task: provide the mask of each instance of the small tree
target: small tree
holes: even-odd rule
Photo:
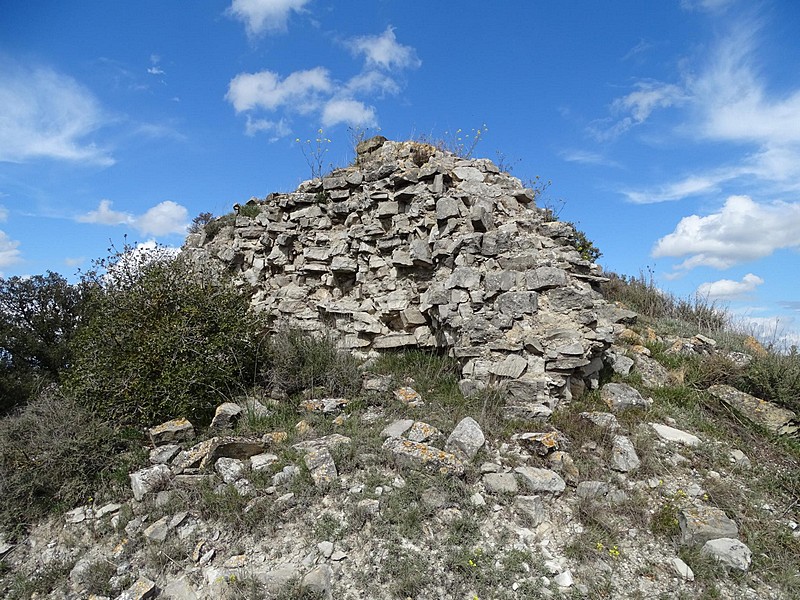
[[[252,383],[262,357],[262,327],[258,318],[249,310],[248,298],[237,290],[228,276],[219,272],[194,268],[180,256],[171,255],[162,248],[139,250],[128,247],[99,262],[96,269],[83,279],[88,291],[86,320],[79,329],[73,345],[75,360],[67,378],[68,390],[83,404],[118,423],[145,427],[174,417],[186,417],[201,423],[208,421],[218,403],[240,393]]]
[[[80,286],[70,285],[62,276],[49,271],[46,276],[0,278],[0,414],[7,412],[12,408],[26,403],[43,383],[59,381],[61,371],[70,363],[70,343],[79,322],[83,298]]]

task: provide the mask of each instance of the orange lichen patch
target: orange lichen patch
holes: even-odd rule
[[[288,434],[283,431],[278,431],[265,434],[262,437],[262,441],[268,444],[273,445],[279,445],[285,443],[288,438]]]
[[[401,387],[393,392],[395,398],[407,405],[412,407],[421,406],[424,404],[420,395],[417,391],[410,387]]]
[[[430,471],[434,471],[444,474],[463,474],[464,466],[455,455],[426,444],[405,439],[390,438],[384,443],[383,448],[392,452],[397,460],[407,466],[423,468]]]
[[[767,355],[768,353],[761,343],[756,340],[753,336],[747,336],[743,342],[744,347],[750,352],[755,355],[762,357]]]
[[[112,550],[111,554],[112,558],[118,558],[124,554],[129,544],[129,538],[123,538]]]
[[[548,432],[534,433],[525,433],[514,436],[519,442],[538,454],[543,456],[555,450],[558,450],[567,446],[568,442],[562,433],[556,430]]]
[[[623,342],[631,344],[637,344],[641,345],[643,342],[642,337],[636,332],[631,329],[626,328],[619,334],[618,339]]]
[[[311,427],[306,420],[302,420],[295,425],[295,430],[301,435],[303,435],[310,431]]]
[[[308,412],[320,412],[324,409],[324,404],[322,400],[316,399],[309,399],[301,402],[300,407],[304,410]]]

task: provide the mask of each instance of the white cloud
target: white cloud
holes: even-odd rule
[[[159,236],[170,234],[179,234],[186,233],[188,221],[188,212],[186,208],[172,201],[164,201],[148,210],[147,212],[136,219],[134,225],[141,233]]]
[[[0,132],[0,161],[19,162],[43,158],[106,165],[115,163],[108,151],[98,147],[86,138],[109,122],[93,94],[70,77],[46,68],[25,68],[7,63],[0,63]]]
[[[363,36],[353,39],[350,44],[354,51],[365,56],[368,65],[375,66],[388,70],[394,68],[400,69],[420,67],[421,63],[414,48],[407,46],[398,43],[392,26],[388,26],[382,34],[374,36]]]
[[[84,215],[78,216],[76,220],[80,222],[113,226],[120,225],[127,225],[146,235],[161,236],[171,234],[182,234],[186,232],[188,221],[188,210],[181,205],[171,201],[164,201],[150,208],[143,214],[137,216],[127,212],[114,211],[111,207],[112,203],[110,200],[101,200],[97,209],[90,211]]]
[[[153,53],[150,57],[150,61],[152,66],[147,69],[147,72],[152,75],[163,75],[166,73],[158,66],[161,60],[160,56]]]
[[[800,203],[773,202],[768,204],[754,202],[749,196],[730,196],[719,211],[704,217],[693,215],[682,218],[673,232],[657,241],[652,253],[653,257],[689,257],[676,268],[687,270],[703,265],[721,269],[728,268],[736,264],[767,257],[777,250],[787,248],[800,248],[800,238],[797,234],[800,229]]]
[[[290,13],[295,12],[301,12],[303,8],[311,0],[233,0],[231,6],[227,9],[227,13],[245,24],[248,35],[255,36],[268,32],[285,31]]]
[[[378,122],[376,109],[366,98],[378,98],[399,93],[402,86],[386,71],[416,67],[421,64],[413,48],[398,43],[391,25],[381,35],[360,37],[346,42],[356,55],[364,55],[367,64],[361,72],[345,81],[334,79],[328,69],[321,66],[293,72],[284,77],[274,71],[266,70],[253,73],[239,73],[230,81],[225,98],[238,114],[246,113],[245,135],[252,136],[264,132],[274,140],[290,134],[291,116],[302,115],[307,122],[309,115],[318,118],[320,126],[327,127],[343,124],[359,127],[375,127]],[[264,117],[263,113],[278,113],[278,119],[271,116]]]
[[[269,132],[274,135],[269,140],[274,141],[291,133],[291,129],[283,118],[278,121],[273,121],[265,119],[255,119],[247,115],[245,134],[252,137],[261,132]]]
[[[9,266],[19,262],[21,258],[21,254],[18,248],[20,242],[15,240],[10,239],[4,231],[0,230],[0,268]]]
[[[0,222],[5,222],[7,219],[9,214],[8,209],[1,205],[0,206]]]
[[[752,15],[738,20],[707,54],[707,63],[696,68],[696,75],[688,75],[678,84],[667,84],[644,93],[642,88],[614,102],[613,107],[631,110],[631,115],[612,126],[599,131],[598,139],[607,139],[625,131],[659,107],[673,104],[688,107],[685,118],[675,131],[706,141],[749,145],[750,149],[726,164],[682,176],[679,180],[648,189],[622,191],[631,201],[641,203],[677,200],[690,196],[716,191],[724,183],[746,186],[743,191],[756,188],[762,193],[767,190],[776,195],[800,191],[800,87],[783,92],[771,92],[770,87],[759,72],[757,50],[762,22]],[[727,2],[706,2],[707,8],[724,7]]]
[[[728,279],[723,279],[711,282],[707,282],[700,285],[697,290],[697,294],[701,297],[707,298],[711,300],[724,299],[733,299],[747,294],[754,291],[758,286],[763,284],[764,280],[756,275],[748,272],[740,282]]]
[[[385,94],[397,94],[400,90],[399,85],[392,79],[379,71],[373,70],[367,70],[351,78],[346,84],[345,89],[348,94],[370,94],[374,93]]]
[[[614,139],[632,128],[645,122],[657,108],[666,108],[683,104],[687,101],[686,93],[680,86],[656,81],[642,81],[635,84],[636,90],[623,97],[615,99],[611,106],[612,113],[625,115],[614,123],[612,119],[604,119],[594,123],[591,128],[592,134],[600,141]]]
[[[356,127],[374,127],[378,124],[374,108],[366,106],[362,102],[350,99],[333,99],[326,103],[323,110],[322,117],[322,122],[325,127],[329,127],[340,123],[344,123]]]
[[[681,7],[686,10],[694,10],[714,13],[717,12],[723,12],[730,6],[736,2],[736,0],[681,0]]]
[[[100,201],[98,208],[76,218],[80,222],[107,225],[133,224],[135,220],[134,216],[129,213],[115,211],[111,209],[112,201],[105,199]]]
[[[784,351],[793,346],[800,346],[800,331],[797,320],[791,316],[786,317],[782,316],[757,317],[745,315],[738,315],[732,324],[734,329],[756,338],[763,344],[777,350]]]
[[[64,260],[64,264],[69,267],[78,267],[86,262],[86,257],[66,257]]]
[[[172,261],[180,252],[180,248],[159,245],[155,240],[151,239],[132,247],[126,247],[126,249],[111,266],[102,278],[107,285],[131,283],[142,268],[151,263]]]
[[[717,174],[710,173],[702,176],[691,175],[679,181],[654,188],[648,191],[627,190],[623,191],[630,201],[637,204],[646,204],[680,200],[686,197],[710,192],[718,190],[719,183],[730,178]]]
[[[226,98],[238,113],[258,108],[273,111],[282,106],[287,105],[301,113],[307,112],[320,104],[319,93],[330,92],[333,86],[326,68],[317,67],[313,69],[293,72],[282,81],[277,73],[267,70],[256,73],[240,73],[231,80]]]
[[[582,150],[567,150],[560,153],[560,157],[567,162],[573,162],[583,164],[618,167],[619,163],[607,158],[599,153]]]

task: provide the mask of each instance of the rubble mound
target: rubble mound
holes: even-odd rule
[[[535,206],[536,193],[486,159],[463,159],[424,143],[391,141],[378,137],[360,143],[355,164],[301,184],[295,192],[251,200],[238,214],[233,225],[222,228],[212,238],[207,230],[188,237],[184,252],[199,263],[221,263],[254,289],[253,305],[268,316],[276,329],[283,326],[335,334],[341,347],[363,354],[392,349],[423,348],[448,352],[460,361],[462,391],[467,396],[491,385],[504,386],[509,396],[508,411],[514,417],[548,416],[562,398],[570,399],[574,391],[597,386],[603,355],[624,321],[634,316],[607,303],[597,289],[603,279],[600,268],[576,250],[576,232],[570,224],[551,220],[549,212]]]

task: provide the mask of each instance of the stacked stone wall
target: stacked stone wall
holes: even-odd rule
[[[512,416],[548,416],[559,400],[597,385],[604,356],[622,322],[633,316],[608,304],[597,289],[603,279],[599,266],[582,258],[574,246],[575,232],[571,225],[547,219],[548,212],[535,207],[535,192],[485,159],[463,159],[424,144],[374,138],[359,145],[356,164],[301,184],[295,192],[251,200],[236,222],[211,238],[204,232],[189,236],[185,250],[198,261],[219,262],[256,290],[252,305],[269,316],[275,328],[286,326],[336,335],[341,347],[363,354],[405,348],[439,349],[457,357],[462,369],[461,389],[468,395],[493,384],[506,387]]]

